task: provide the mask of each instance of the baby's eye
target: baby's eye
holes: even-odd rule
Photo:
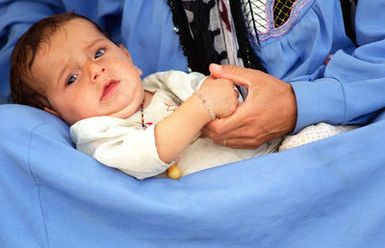
[[[70,75],[66,81],[66,84],[69,85],[70,85],[75,82],[78,76],[79,75],[73,74],[71,75]]]
[[[104,55],[105,51],[105,49],[104,48],[100,48],[95,52],[94,57],[94,59],[96,59]]]

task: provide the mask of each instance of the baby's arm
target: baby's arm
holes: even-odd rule
[[[71,126],[71,137],[75,144],[77,149],[93,157],[100,162],[107,166],[119,169],[126,173],[139,179],[155,176],[165,171],[170,165],[160,160],[155,143],[154,136],[154,125],[150,125],[146,130],[134,128],[139,124],[133,121],[105,116],[97,116],[99,117],[88,118],[80,121]]]
[[[204,82],[198,92],[187,99],[175,112],[165,119],[155,125],[155,139],[156,145],[160,159],[167,163],[175,160],[178,156],[199,134],[201,130],[207,123],[211,121],[210,110],[219,118],[228,116],[234,112],[238,103],[237,96],[232,82],[227,80],[219,79],[214,79],[209,77]]]

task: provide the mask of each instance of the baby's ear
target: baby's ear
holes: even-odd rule
[[[123,44],[119,44],[119,48],[123,50],[124,52],[129,58],[131,62],[132,63],[133,63],[132,58],[128,50]],[[141,69],[135,66],[136,70],[138,71],[139,75],[142,75],[143,73]]]
[[[131,60],[131,56],[128,50],[123,44],[120,44],[118,45],[121,50],[129,57],[130,57]]]
[[[137,70],[139,75],[142,76],[143,72],[141,69],[136,66],[135,65],[136,70]]]
[[[58,113],[54,110],[48,107],[44,107],[44,111],[45,111],[58,117],[61,118],[59,114],[60,113]]]

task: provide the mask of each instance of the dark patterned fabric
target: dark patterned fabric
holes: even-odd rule
[[[172,10],[174,23],[178,31],[184,52],[188,59],[189,66],[194,71],[198,71],[208,75],[208,66],[210,62],[221,63],[219,62],[227,56],[226,51],[217,51],[214,46],[214,37],[220,35],[220,31],[217,27],[213,29],[209,29],[210,25],[210,11],[216,6],[216,2],[214,0],[206,1],[207,3],[200,1],[190,1],[178,0],[176,1],[169,1],[169,4]],[[214,26],[212,22],[210,26]]]
[[[237,0],[169,0],[168,3],[172,11],[174,24],[179,35],[183,50],[187,58],[191,70],[209,74],[208,67],[210,63],[227,64],[232,64],[259,69],[263,69],[255,55],[248,41],[247,29],[245,28],[245,24],[241,7],[241,2]]]

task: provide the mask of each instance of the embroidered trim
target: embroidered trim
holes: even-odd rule
[[[299,16],[303,13],[303,9],[309,5],[309,4],[315,0],[298,0],[293,3],[290,15],[286,22],[277,28],[274,28],[274,0],[267,0],[266,4],[268,7],[266,14],[267,24],[268,29],[266,33],[258,33],[258,37],[254,35],[250,34],[251,39],[251,43],[252,43],[254,47],[258,44],[258,39],[261,41],[265,41],[271,38],[278,37],[285,34],[290,31],[292,27],[297,21]]]
[[[277,28],[278,28],[286,23],[290,16],[294,5],[295,0],[275,0],[273,9],[274,27]]]

